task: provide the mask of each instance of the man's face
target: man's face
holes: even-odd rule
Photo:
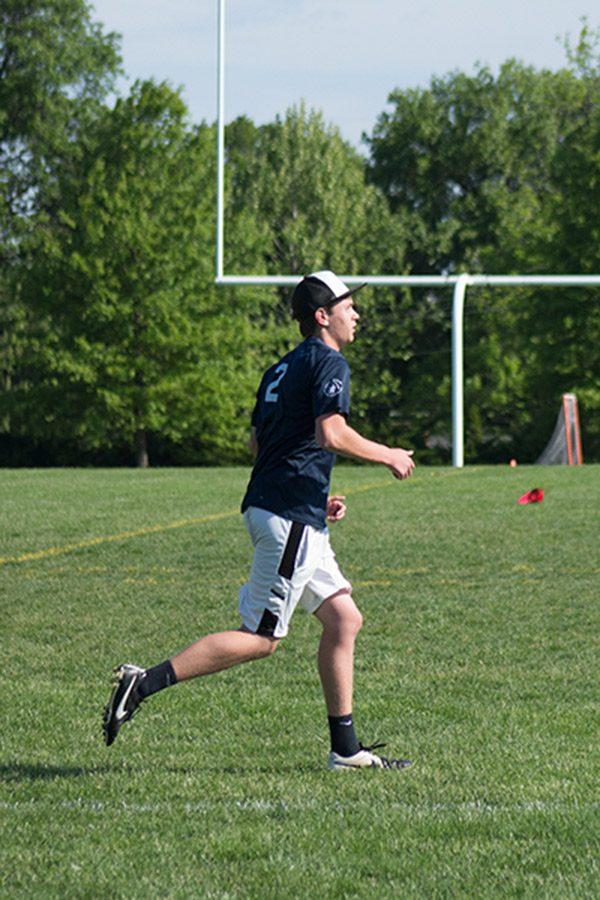
[[[328,334],[335,344],[340,348],[353,341],[355,336],[356,324],[359,319],[359,315],[354,306],[352,297],[348,297],[327,310],[329,323],[327,329]]]

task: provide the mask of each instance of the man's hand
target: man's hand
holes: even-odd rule
[[[411,450],[407,451],[401,448],[390,448],[389,453],[389,458],[385,463],[391,471],[395,478],[401,480],[409,477],[413,470],[415,464],[412,457],[414,451]]]
[[[334,495],[328,498],[326,514],[327,520],[331,522],[339,521],[341,519],[345,516],[347,508],[344,502],[346,496]]]

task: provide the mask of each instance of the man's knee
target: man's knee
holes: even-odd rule
[[[280,638],[268,637],[266,640],[268,641],[268,645],[264,656],[269,656],[273,654],[277,648],[280,642]]]
[[[280,638],[275,638],[271,636],[261,636],[261,643],[260,654],[261,658],[267,657],[273,654],[277,648],[280,641]]]
[[[357,636],[363,624],[363,618],[361,613],[349,594],[339,595],[340,602],[336,602],[327,612],[326,618],[323,622],[325,628],[331,633],[344,638]]]
[[[352,605],[351,611],[348,612],[348,627],[356,636],[361,629],[363,624],[363,617],[360,611],[354,603]]]
[[[273,637],[272,635],[261,634],[254,631],[244,624],[242,624],[239,630],[244,633],[251,635],[258,640],[256,642],[256,647],[254,651],[254,658],[258,659],[270,656],[274,653],[281,639]]]

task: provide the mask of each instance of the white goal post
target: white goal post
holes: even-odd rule
[[[494,275],[462,273],[455,275],[391,275],[369,274],[351,275],[339,274],[343,281],[351,285],[366,282],[370,285],[391,287],[398,286],[453,286],[452,324],[452,465],[461,469],[464,464],[464,407],[463,314],[466,291],[469,286],[546,286],[563,287],[600,285],[600,275]],[[244,275],[225,274],[223,270],[224,224],[225,132],[225,0],[218,0],[217,83],[217,211],[216,234],[216,263],[215,284],[220,285],[293,286],[300,281],[304,273],[269,276],[248,274]]]

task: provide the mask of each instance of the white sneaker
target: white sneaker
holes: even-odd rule
[[[406,768],[412,765],[410,761],[402,759],[391,759],[371,752],[375,749],[386,745],[382,743],[378,743],[365,748],[361,743],[358,752],[350,756],[342,756],[332,751],[330,752],[327,767],[331,770],[347,770],[365,768],[402,769]]]

